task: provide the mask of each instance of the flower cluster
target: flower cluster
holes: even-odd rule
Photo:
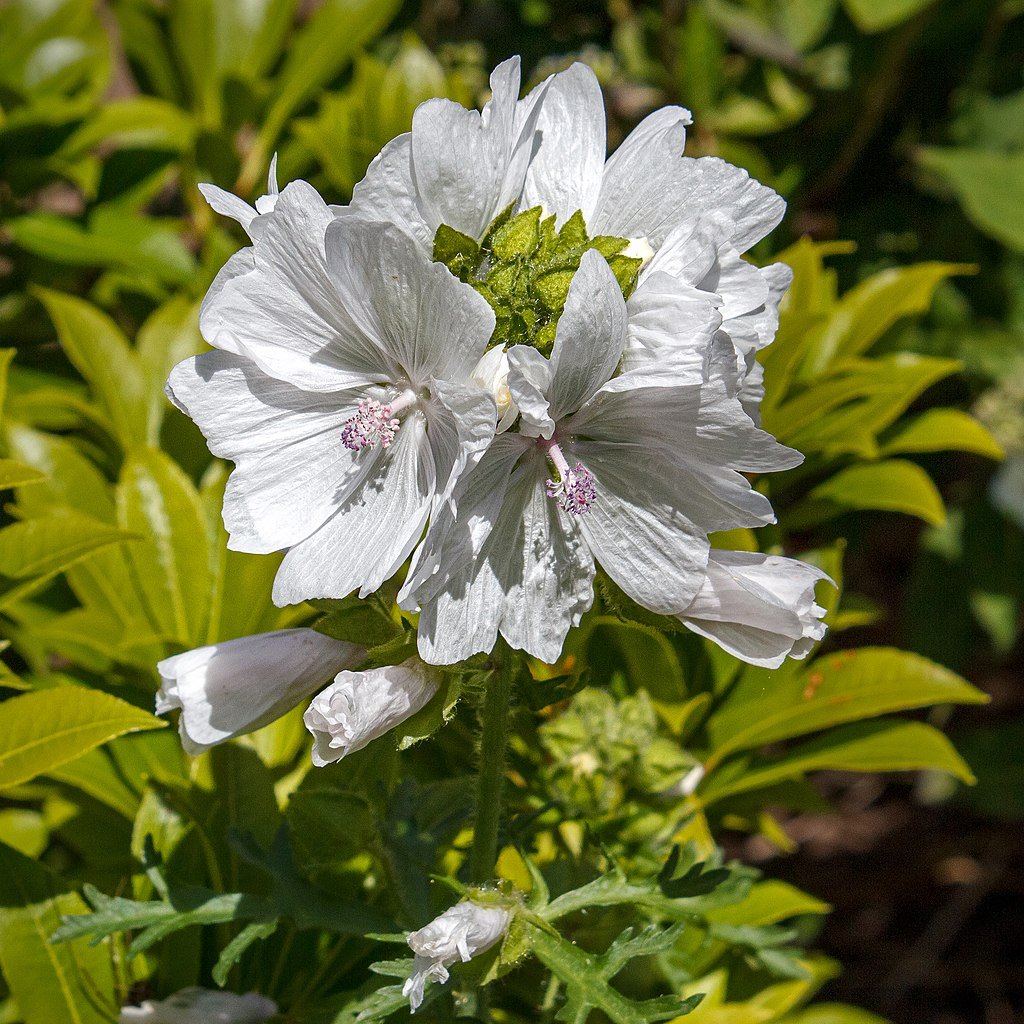
[[[779,223],[785,204],[745,172],[716,158],[683,157],[688,111],[673,106],[654,112],[606,160],[604,106],[596,76],[582,63],[554,75],[520,100],[518,60],[510,60],[491,75],[492,98],[480,113],[439,98],[417,108],[411,132],[392,141],[374,161],[348,207],[329,207],[305,181],[277,190],[275,175],[255,209],[207,186],[214,207],[242,221],[254,243],[230,259],[205,298],[200,325],[213,350],[176,366],[167,392],[202,428],[213,452],[236,463],[223,504],[232,548],[253,552],[286,551],[273,591],[279,604],[373,592],[412,557],[399,603],[419,615],[419,652],[424,661],[447,665],[492,648],[497,637],[549,663],[557,659],[568,631],[590,606],[598,569],[646,610],[675,617],[750,662],[776,665],[821,635],[820,610],[806,594],[815,573],[794,560],[712,552],[709,533],[773,522],[771,505],[744,476],[794,467],[801,456],[779,444],[757,425],[762,376],[754,354],[772,339],[789,272],[782,264],[757,269],[740,254]]]

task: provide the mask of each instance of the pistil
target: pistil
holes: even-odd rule
[[[382,448],[387,448],[392,444],[401,424],[398,414],[407,409],[417,401],[417,394],[408,388],[389,402],[383,402],[370,398],[359,401],[357,413],[346,421],[341,432],[342,445],[354,452],[379,443]]]
[[[578,460],[572,469],[558,444],[552,441],[544,443],[547,455],[559,475],[559,480],[550,479],[546,480],[546,494],[557,501],[559,507],[569,514],[580,515],[589,512],[597,496],[597,491],[593,475]]]

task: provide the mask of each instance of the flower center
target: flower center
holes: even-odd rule
[[[414,391],[406,389],[388,403],[370,398],[359,401],[357,413],[348,419],[343,426],[341,435],[342,445],[353,451],[358,451],[377,444],[386,449],[392,444],[401,425],[398,415],[416,402],[417,396]]]
[[[546,494],[557,501],[558,505],[566,512],[575,515],[581,515],[588,512],[598,496],[594,476],[578,461],[571,469],[558,443],[543,442],[549,459],[559,474],[559,480],[550,479],[546,480]]]
[[[572,279],[586,250],[595,249],[606,258],[626,298],[633,291],[645,256],[632,250],[630,239],[611,236],[589,236],[582,213],[578,210],[556,231],[554,215],[545,217],[540,205],[513,215],[511,205],[491,223],[481,242],[445,225],[438,228],[434,238],[433,259],[445,264],[456,276],[474,286],[488,301],[495,311],[496,325],[490,344],[527,344],[549,355]]]

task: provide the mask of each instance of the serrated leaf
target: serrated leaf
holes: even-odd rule
[[[0,787],[17,785],[69,762],[114,737],[142,730],[164,728],[167,723],[149,713],[101,691],[74,686],[64,686],[22,694],[0,704]]]
[[[714,761],[719,761],[728,754],[824,729],[835,725],[902,710],[938,704],[983,704],[989,697],[951,671],[916,654],[889,648],[862,648],[817,659],[803,671],[787,674],[749,668],[706,724]]]

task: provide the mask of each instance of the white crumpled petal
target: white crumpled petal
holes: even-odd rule
[[[497,418],[496,432],[504,432],[512,426],[519,415],[519,409],[508,386],[509,364],[508,356],[503,345],[498,345],[485,352],[470,375],[470,381],[490,393],[495,401]]]
[[[689,607],[677,616],[691,630],[717,643],[732,655],[753,665],[768,668],[778,668],[787,656],[802,660],[825,635],[824,610],[815,600],[815,583],[831,579],[818,568],[795,559],[752,552],[713,550],[710,555],[705,582]]]
[[[156,711],[159,715],[180,708],[179,729],[184,749],[195,756],[228,739],[257,730],[280,717],[339,671],[355,666],[365,658],[365,648],[328,637],[312,629],[296,628],[244,637],[198,648],[165,659],[156,666],[163,682],[156,696]]]
[[[182,990],[162,1001],[148,1000],[137,1006],[126,1006],[121,1010],[119,1024],[262,1024],[278,1013],[278,1007],[274,1001],[262,995],[250,992],[243,995],[195,987]]]
[[[467,962],[475,956],[487,951],[504,938],[511,920],[511,913],[506,909],[496,905],[485,906],[467,899],[447,910],[424,927],[407,935],[407,941],[415,956],[412,976],[403,985],[403,995],[409,998],[411,1008],[414,1012],[423,1002],[425,983],[429,981],[446,982],[449,976],[448,968],[459,962]]]
[[[333,683],[316,696],[304,715],[306,727],[314,737],[313,762],[318,767],[340,760],[348,754],[361,749],[423,708],[438,690],[439,681],[435,673],[417,658],[412,658],[400,665],[383,667],[360,672],[344,671],[338,674]]]

